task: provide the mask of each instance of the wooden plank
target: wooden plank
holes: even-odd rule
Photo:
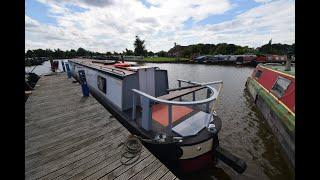
[[[60,139],[56,138],[52,141],[43,143],[40,142],[41,144],[37,146],[37,145],[27,140],[27,144],[29,145],[29,142],[31,147],[27,149],[25,154],[26,156],[27,157],[33,155],[29,152],[35,152],[35,150],[36,148],[36,151],[45,150],[52,150],[52,148],[56,149],[58,145],[62,146],[68,143],[69,144],[70,144],[80,139],[83,139],[83,137],[88,137],[98,131],[104,130],[106,126],[111,126],[116,125],[118,124],[116,120],[113,121],[106,123],[105,126],[97,127],[90,128],[87,124],[87,126],[82,126],[81,129],[75,128],[71,129],[73,130],[77,130],[79,131],[70,131],[70,130],[65,134],[66,136]],[[80,131],[80,130],[84,130],[84,132]]]
[[[164,176],[159,179],[161,180],[172,180],[176,179],[175,175],[171,172],[169,172],[171,171],[167,172]]]
[[[26,158],[29,160],[25,163],[26,167],[31,166],[35,167],[40,166],[49,161],[51,161],[59,158],[71,152],[73,152],[77,150],[77,149],[81,149],[83,146],[87,146],[92,144],[97,141],[99,141],[106,137],[105,134],[113,130],[113,129],[109,128],[105,128],[105,130],[103,129],[100,131],[90,133],[80,137],[77,141],[69,143],[63,144],[62,144],[56,148],[54,147],[47,149],[43,152],[37,152]],[[37,157],[40,153],[43,158],[45,159],[38,160],[33,157]],[[113,126],[112,128],[117,128],[121,127],[118,124],[117,126]]]
[[[76,168],[54,179],[70,179],[68,178],[77,179],[81,179],[94,171],[98,168],[106,164],[112,164],[117,161],[119,155],[120,157],[121,153],[121,149],[118,148],[110,153],[106,153],[106,152],[100,157],[95,159]]]
[[[108,174],[113,171],[115,171],[125,166],[121,163],[121,155],[120,155],[117,160],[113,163],[103,167],[89,176],[83,179],[90,179],[94,180],[95,179],[99,179],[107,174]],[[147,157],[151,156],[150,155],[150,151],[149,153],[146,149],[142,149],[141,155],[141,159],[134,163],[133,164],[134,166],[137,162],[138,163]],[[77,177],[73,178],[75,179],[79,178]],[[127,160],[126,162],[128,162]],[[130,167],[132,167],[131,165]],[[130,169],[129,167],[128,169]],[[112,179],[114,179],[113,177]]]
[[[156,180],[160,178],[166,174],[169,170],[163,163],[158,169],[149,175],[146,179],[147,180]]]
[[[155,171],[161,166],[161,162],[159,161],[155,161],[153,162],[147,166],[141,171],[135,175],[131,178],[129,179],[135,180],[139,180],[144,179],[149,175]]]
[[[48,178],[53,177],[51,176],[56,177],[66,172],[67,172],[81,164],[82,162],[86,162],[89,161],[101,153],[101,151],[109,151],[113,149],[118,146],[118,141],[124,140],[125,136],[121,135],[117,137],[109,136],[114,139],[105,142],[101,142],[97,143],[97,146],[92,146],[94,147],[89,146],[73,153],[66,155],[63,159],[59,159],[55,161],[51,161],[37,168],[32,169],[31,173],[27,172],[26,176],[27,175],[31,174],[30,177],[36,177],[34,176],[40,177],[49,175]],[[50,174],[54,172],[54,175]]]
[[[176,98],[181,97],[183,96],[191,93],[205,88],[204,86],[199,86],[201,87],[196,87],[180,90],[175,91],[171,92],[168,94],[161,96],[157,97],[157,98],[165,100],[171,100]]]
[[[139,159],[135,163],[128,165],[123,165],[123,164],[114,170],[110,172],[108,167],[105,167],[97,172],[85,178],[86,179],[102,179],[100,180],[106,179],[104,180],[110,179],[114,179],[119,176],[123,173],[128,170],[132,167],[137,163],[138,163],[151,155],[147,150],[144,150],[141,154]]]
[[[78,168],[89,162],[101,157],[105,157],[106,152],[111,152],[108,154],[114,154],[115,151],[116,153],[116,148],[118,148],[118,144],[114,144],[113,140],[111,143],[104,144],[104,145],[100,147],[94,148],[79,155],[74,158],[72,158],[68,159],[69,162],[63,164],[62,166],[58,167],[54,164],[52,166],[56,166],[55,170],[48,173],[49,172],[43,172],[47,174],[41,177],[41,179],[53,179],[64,174],[65,174]],[[115,139],[120,141],[125,139],[125,137],[119,137]],[[50,167],[48,167],[48,170],[50,170]]]
[[[41,86],[36,86],[25,105],[25,179],[77,179],[82,178],[91,179],[136,178],[134,179],[145,178],[154,179],[157,175],[162,176],[169,170],[143,146],[141,156],[136,162],[131,165],[122,165],[121,158],[122,148],[117,146],[126,139],[130,133],[100,104],[93,97],[83,98],[80,85],[76,83],[72,83],[72,79],[67,79],[66,74],[62,74],[56,73],[56,75],[42,77],[38,82]]]
[[[129,179],[133,176],[138,173],[146,166],[147,166],[156,160],[157,159],[153,156],[150,156],[148,157],[131,168],[118,177],[114,179],[117,180],[125,180]]]

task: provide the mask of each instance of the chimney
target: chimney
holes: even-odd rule
[[[286,67],[285,66],[285,71],[290,71],[291,69],[291,58],[287,58]]]

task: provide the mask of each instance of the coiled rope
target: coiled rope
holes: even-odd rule
[[[130,165],[134,163],[140,158],[142,147],[142,145],[139,139],[135,136],[131,136],[126,139],[125,142],[120,143],[118,147],[122,146],[123,144],[123,148],[121,156],[121,163],[125,165]]]
[[[172,137],[166,137],[165,139],[155,140],[151,139],[147,139],[137,135],[130,135],[125,141],[120,143],[118,146],[118,147],[123,146],[121,157],[121,163],[125,165],[130,165],[136,162],[140,157],[142,148],[142,144],[141,141],[154,144],[166,144],[177,143],[181,141],[178,139],[176,140]]]

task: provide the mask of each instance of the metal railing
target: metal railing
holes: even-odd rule
[[[188,102],[182,101],[171,101],[157,98],[136,89],[132,89],[133,93],[133,97],[132,120],[136,120],[136,105],[137,97],[138,95],[141,99],[142,114],[141,121],[142,128],[143,128],[148,131],[152,128],[152,116],[151,103],[160,103],[167,104],[168,106],[168,130],[171,134],[172,130],[172,107],[173,105],[182,106],[193,106],[197,105],[206,104],[207,105],[206,110],[207,108],[207,112],[209,112],[209,104],[217,99],[219,93],[215,88],[208,86],[211,85],[216,84],[220,84],[224,83],[222,81],[218,81],[203,83],[201,83],[189,81],[179,79],[178,81],[179,83],[179,87],[181,87],[181,82],[184,82],[190,84],[194,84],[204,86],[207,88],[207,99],[200,100],[196,101],[195,98],[195,91],[191,92],[193,93],[193,101]]]

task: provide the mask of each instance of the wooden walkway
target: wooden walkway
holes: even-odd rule
[[[122,147],[118,147],[120,143],[124,141],[130,133],[101,105],[91,96],[86,98],[82,97],[81,86],[77,83],[72,83],[73,79],[67,79],[67,74],[61,73],[57,75],[45,76],[39,79],[38,85],[32,93],[25,105],[25,179],[132,179],[177,179],[173,173],[143,146],[140,159],[132,165],[123,165],[120,160]]]

